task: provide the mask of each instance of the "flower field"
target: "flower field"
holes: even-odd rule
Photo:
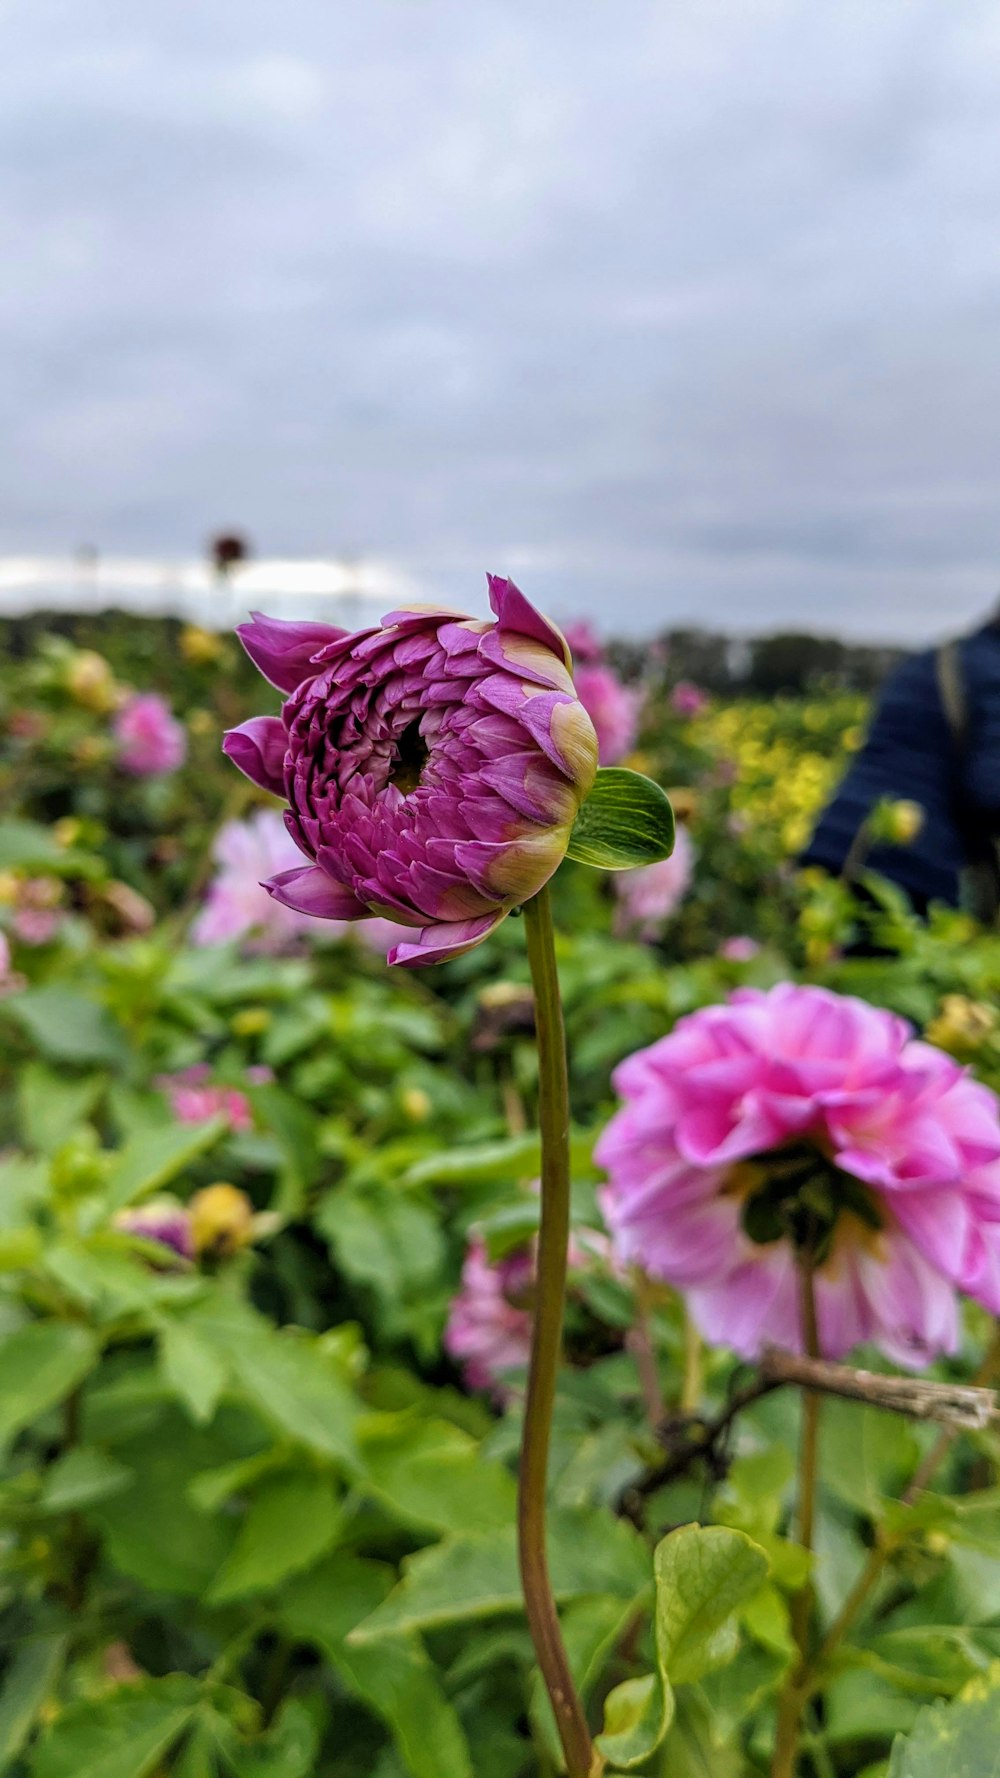
[[[281,706],[232,637],[122,619],[71,640],[22,625],[0,670],[0,1775],[42,1778],[548,1778],[566,1768],[522,1609],[514,1530],[540,1204],[539,1067],[522,903],[538,889],[534,803],[524,851],[476,874],[476,903],[439,889],[450,936],[434,968],[387,967],[386,950],[427,948],[390,915],[314,918],[299,891],[274,899],[259,884],[303,867],[278,800],[222,756],[222,735]],[[582,625],[569,633],[603,766],[631,765],[668,790],[679,826],[672,857],[620,874],[565,860],[551,882],[570,1069],[572,1212],[566,1321],[548,1472],[548,1558],[570,1664],[605,1773],[793,1778],[986,1778],[1000,1727],[1000,1452],[990,1396],[963,1397],[959,1385],[987,1384],[1000,1294],[1000,936],[945,908],[919,922],[893,887],[870,878],[867,900],[795,860],[863,730],[866,701],[839,689],[807,699],[712,701],[653,659],[641,684],[622,686]],[[534,737],[521,671],[556,679],[531,638],[494,707]],[[594,772],[529,769],[567,832]],[[847,1367],[809,1392],[782,1371],[771,1345]],[[893,1387],[915,1375],[940,1386],[900,1413]],[[389,844],[374,825],[363,830],[370,873]],[[810,1342],[799,1276],[807,1275],[820,1334]],[[520,760],[510,730],[480,732]]]

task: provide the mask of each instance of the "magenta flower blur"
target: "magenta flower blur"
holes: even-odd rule
[[[599,1141],[595,1155],[610,1177],[602,1203],[620,1257],[681,1289],[703,1334],[752,1359],[768,1344],[803,1350],[798,1261],[806,1244],[814,1253],[819,1340],[825,1356],[839,1357],[861,1342],[875,1343],[895,1362],[918,1367],[958,1344],[957,1288],[1000,1312],[1000,1121],[997,1098],[942,1052],[913,1038],[905,1022],[864,1002],[815,987],[783,983],[767,992],[744,989],[681,1020],[671,1034],[629,1058],[616,1072],[615,1085],[624,1102]]]
[[[212,852],[217,868],[204,904],[192,928],[191,937],[195,945],[212,945],[250,936],[257,951],[280,952],[304,932],[323,930],[315,918],[286,906],[271,896],[263,886],[264,879],[296,866],[301,856],[277,809],[259,809],[244,820],[233,820],[223,825],[213,843]]]
[[[504,1377],[527,1366],[530,1351],[535,1260],[529,1248],[519,1248],[496,1264],[490,1264],[484,1242],[478,1239],[471,1240],[462,1269],[461,1288],[452,1303],[444,1337],[444,1348],[461,1366],[469,1388],[506,1394]]]
[[[598,742],[599,764],[605,767],[619,764],[634,748],[637,742],[641,700],[637,691],[624,685],[612,669],[604,664],[586,664],[577,668],[574,675],[577,693],[594,726]]]
[[[115,1226],[123,1232],[161,1245],[181,1259],[190,1260],[194,1258],[194,1244],[190,1211],[174,1199],[165,1197],[158,1199],[154,1198],[137,1207],[121,1211],[115,1218]]]
[[[175,1117],[183,1124],[199,1124],[220,1115],[226,1117],[234,1131],[243,1132],[253,1128],[253,1120],[250,1104],[245,1094],[236,1088],[211,1081],[209,1067],[205,1064],[196,1064],[176,1074],[158,1076],[154,1084],[167,1094]]]
[[[668,858],[634,870],[615,873],[613,880],[618,904],[615,921],[615,931],[620,936],[636,936],[647,942],[655,942],[689,890],[694,872],[695,850],[686,828],[677,826],[673,851]]]
[[[114,732],[118,747],[118,763],[123,770],[135,776],[150,776],[172,772],[183,763],[186,753],[186,738],[184,730],[173,716],[165,700],[156,693],[133,694],[121,707],[115,719]]]
[[[687,718],[698,715],[707,707],[709,700],[704,691],[691,681],[677,681],[672,690],[670,701],[675,714]]]
[[[250,656],[270,682],[288,695],[280,717],[257,717],[226,735],[225,751],[253,782],[288,801],[287,826],[306,862],[271,878],[265,886],[278,901],[298,911],[336,920],[358,920],[373,914],[414,929],[414,936],[389,951],[389,963],[427,964],[459,955],[489,935],[512,908],[536,894],[562,862],[577,811],[596,775],[597,747],[594,729],[574,689],[565,641],[509,580],[488,577],[495,624],[438,609],[391,612],[379,626],[350,635],[325,624],[281,622],[258,615],[238,631]]]
[[[718,956],[725,961],[740,963],[749,963],[759,954],[761,948],[758,942],[748,935],[734,935],[721,943],[718,949]]]
[[[604,653],[602,643],[588,620],[578,619],[565,626],[564,633],[574,661],[578,665],[596,664],[602,661]]]

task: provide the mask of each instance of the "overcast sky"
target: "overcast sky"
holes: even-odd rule
[[[89,541],[108,551],[190,554],[219,526],[244,528],[262,554],[374,554],[392,559],[460,603],[477,596],[484,568],[512,571],[542,604],[636,632],[687,619],[744,630],[784,624],[916,639],[973,619],[1000,590],[1000,5],[986,0],[524,0],[0,0],[0,552],[53,551]]]

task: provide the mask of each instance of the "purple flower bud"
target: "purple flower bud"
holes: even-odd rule
[[[486,938],[512,908],[537,893],[564,857],[575,816],[595,779],[597,736],[570,677],[568,651],[559,632],[531,606],[512,582],[492,575],[488,581],[495,624],[441,609],[391,612],[378,627],[352,634],[324,626],[289,624],[258,616],[239,630],[248,652],[267,677],[290,693],[280,717],[257,717],[226,735],[225,751],[253,782],[287,799],[286,825],[306,863],[273,876],[264,886],[286,908],[332,920],[358,920],[373,915],[415,930],[412,937],[392,945],[388,961],[417,966],[457,956]]]

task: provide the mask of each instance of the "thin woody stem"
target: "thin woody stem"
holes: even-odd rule
[[[601,1769],[569,1666],[552,1591],[546,1552],[545,1509],[549,1446],[563,1323],[570,1203],[568,1070],[549,892],[547,887],[524,906],[526,940],[535,998],[535,1015],[539,1060],[539,1117],[542,1150],[541,1217],[538,1245],[536,1301],[519,1473],[518,1532],[520,1567],[528,1625],[566,1759],[569,1778],[593,1778]]]

